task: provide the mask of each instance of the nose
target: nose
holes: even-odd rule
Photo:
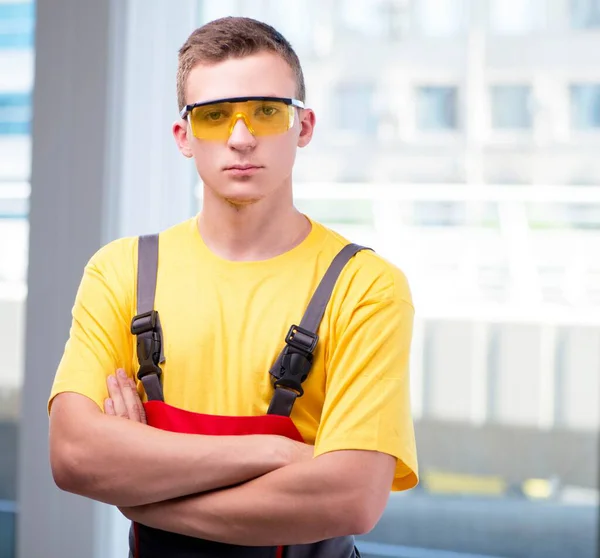
[[[246,150],[252,148],[256,145],[256,138],[250,131],[246,123],[244,115],[240,114],[235,116],[236,120],[229,137],[228,144],[231,147],[238,150]]]

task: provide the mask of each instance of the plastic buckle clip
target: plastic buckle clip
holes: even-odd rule
[[[131,333],[137,336],[137,355],[140,366],[137,375],[139,380],[148,375],[155,374],[160,377],[162,373],[161,369],[158,365],[160,361],[162,339],[158,327],[158,312],[154,310],[137,315],[132,319],[131,328]],[[143,335],[149,333],[151,335]]]
[[[160,360],[161,348],[161,340],[159,332],[153,332],[151,338],[138,337],[137,346],[137,354],[140,365],[137,375],[139,380],[148,375],[155,374],[160,377],[163,372],[158,364]]]
[[[154,310],[148,312],[137,315],[132,319],[131,326],[131,334],[138,335],[156,330],[158,319],[158,312]]]
[[[288,332],[286,339],[286,346],[282,355],[280,376],[275,382],[275,387],[281,387],[292,390],[300,396],[304,394],[302,384],[306,379],[313,363],[313,352],[316,347],[318,340],[318,335],[298,326],[293,325]]]
[[[296,325],[292,325],[287,334],[285,340],[286,344],[297,349],[305,351],[312,355],[317,345],[319,339],[318,335],[301,327]]]

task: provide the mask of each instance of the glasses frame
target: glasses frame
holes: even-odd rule
[[[293,106],[300,109],[306,108],[303,102],[294,98],[288,98],[268,96],[251,96],[249,97],[237,97],[220,99],[196,103],[186,105],[180,112],[180,117],[185,120],[186,120],[189,115],[194,108],[205,106],[217,103],[239,103],[249,101],[271,101],[282,102],[289,106]]]

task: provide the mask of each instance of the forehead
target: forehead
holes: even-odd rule
[[[263,96],[295,97],[296,91],[296,80],[292,69],[282,57],[274,53],[262,52],[241,58],[230,58],[220,62],[208,64],[198,64],[190,72],[186,85],[186,103],[192,103],[232,97]]]

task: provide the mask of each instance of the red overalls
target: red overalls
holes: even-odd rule
[[[143,383],[148,399],[144,405],[148,424],[154,427],[173,432],[208,435],[234,435],[265,434],[280,435],[302,442],[302,437],[290,417],[295,400],[303,394],[302,383],[309,373],[315,348],[318,341],[317,331],[337,278],[345,265],[362,247],[349,244],[336,256],[314,294],[299,326],[291,326],[285,341],[286,345],[270,372],[274,379],[274,394],[267,415],[235,417],[198,414],[173,407],[164,402],[160,377],[162,372],[159,364],[163,362],[162,332],[158,313],[154,309],[158,260],[158,235],[140,236],[138,247],[138,261],[137,314],[132,321],[131,330],[137,337],[137,353],[140,366],[138,377]],[[284,547],[247,547],[214,542],[159,530],[136,523],[132,525],[130,536],[130,556],[137,558],[351,558],[359,556],[352,537],[335,538],[313,544]]]

